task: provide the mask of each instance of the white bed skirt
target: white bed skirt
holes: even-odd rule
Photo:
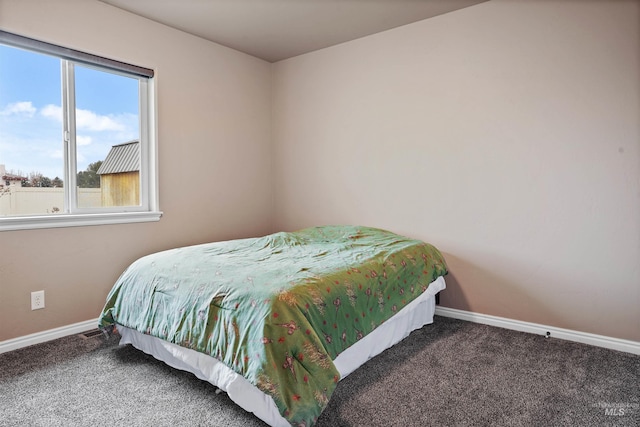
[[[174,368],[187,371],[225,391],[232,400],[245,410],[251,412],[271,426],[290,426],[287,420],[281,416],[273,400],[241,376],[216,359],[205,354],[173,344],[119,325],[118,330],[121,335],[120,345],[129,344]],[[425,292],[372,332],[340,354],[334,361],[342,379],[373,357],[394,345],[409,335],[412,331],[432,323],[435,310],[435,294],[446,288],[444,277],[440,277],[431,283]]]

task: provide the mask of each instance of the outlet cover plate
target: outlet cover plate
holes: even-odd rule
[[[44,290],[40,291],[31,292],[31,310],[34,310],[41,309],[45,308],[45,295]]]

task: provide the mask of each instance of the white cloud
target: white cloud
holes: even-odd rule
[[[41,114],[45,117],[57,120],[57,121],[62,122],[62,107],[50,104],[44,107],[40,110],[40,114]]]
[[[80,109],[76,109],[76,129],[88,131],[123,131],[127,128],[116,119],[108,115],[100,115],[88,110]],[[41,109],[41,114],[46,117],[62,121],[62,107],[50,104]]]
[[[8,104],[4,109],[0,110],[0,115],[19,115],[17,114],[25,115],[31,117],[36,113],[36,109],[30,101],[24,101]]]
[[[76,145],[80,146],[84,146],[89,145],[92,143],[92,138],[89,136],[85,136],[77,135],[76,138]]]
[[[76,109],[76,125],[77,129],[81,129],[93,131],[123,131],[125,128],[123,124],[119,123],[111,117],[100,115],[88,110]]]

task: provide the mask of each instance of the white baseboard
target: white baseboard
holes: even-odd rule
[[[634,354],[640,355],[640,342],[626,340],[543,325],[478,313],[444,307],[437,306],[434,314],[442,316],[524,332],[577,342]],[[6,352],[87,331],[96,328],[98,324],[98,318],[85,321],[0,342],[0,354]]]
[[[577,342],[634,354],[640,355],[640,342],[626,340],[560,328],[483,314],[444,307],[436,306],[435,315],[454,318],[462,320],[524,332]]]
[[[4,341],[0,341],[0,354],[6,352],[52,340],[63,337],[76,334],[97,328],[99,319],[93,319],[73,324],[40,332]]]

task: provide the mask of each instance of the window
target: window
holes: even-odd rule
[[[9,230],[158,220],[161,214],[157,206],[153,97],[153,70],[146,69],[0,31],[0,231]]]

